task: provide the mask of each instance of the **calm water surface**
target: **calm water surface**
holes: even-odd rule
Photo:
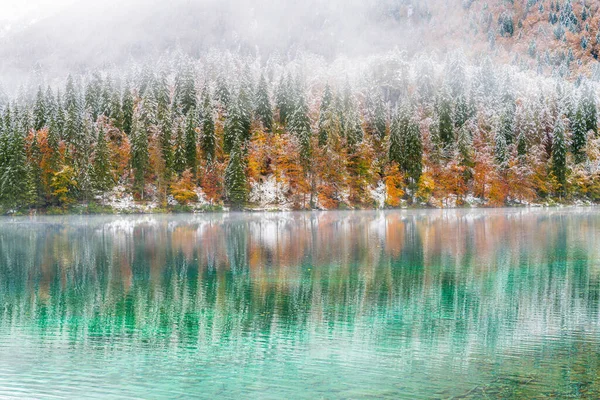
[[[12,218],[0,219],[0,398],[107,397],[177,398],[457,398],[600,397],[600,210],[591,208],[563,210],[487,210],[291,213],[284,214]]]

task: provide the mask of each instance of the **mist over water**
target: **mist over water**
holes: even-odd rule
[[[540,394],[594,398],[600,393],[599,366],[595,351],[600,341],[600,273],[598,233],[600,214],[596,209],[541,211],[499,209],[486,211],[417,211],[202,215],[196,216],[7,218],[0,221],[0,354],[0,396],[143,396],[150,392],[159,397],[195,393],[210,397],[278,398],[294,396],[344,398],[371,395],[390,398],[499,396],[521,398]]]

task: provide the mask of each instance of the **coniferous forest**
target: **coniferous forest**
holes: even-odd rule
[[[508,66],[496,67],[486,58],[469,64],[459,51],[437,61],[432,54],[409,57],[398,51],[357,61],[330,63],[306,54],[288,62],[258,59],[227,52],[196,60],[180,54],[159,62],[133,66],[125,73],[98,72],[69,76],[58,85],[35,88],[3,101],[0,134],[0,202],[4,212],[25,212],[29,210],[64,210],[74,207],[106,210],[124,203],[143,205],[155,210],[182,210],[256,207],[286,209],[340,209],[415,206],[449,207],[470,205],[495,206],[547,203],[600,202],[600,140],[597,133],[596,83],[582,79],[574,81],[542,76]]]

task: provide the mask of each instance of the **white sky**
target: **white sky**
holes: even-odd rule
[[[45,15],[55,9],[82,0],[0,0],[0,21],[11,22],[29,18],[37,18]]]

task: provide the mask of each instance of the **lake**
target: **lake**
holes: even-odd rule
[[[50,398],[55,397],[86,398],[136,397],[141,398],[395,398],[505,398],[552,397],[600,398],[600,210],[595,208],[545,209],[432,210],[131,216],[5,217],[0,220],[0,397]]]

